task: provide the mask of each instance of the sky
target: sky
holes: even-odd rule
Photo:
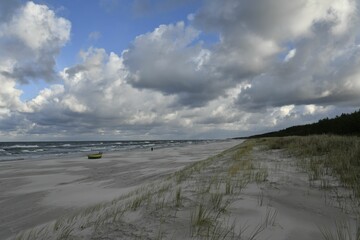
[[[92,0],[88,1],[60,0],[0,0],[0,141],[111,140],[202,139],[218,139],[245,136],[277,130],[296,125],[315,122],[320,119],[358,110],[360,105],[360,43],[359,0],[139,0]]]

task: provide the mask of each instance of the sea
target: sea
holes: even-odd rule
[[[155,150],[160,148],[173,147],[205,143],[214,141],[216,140],[158,140],[154,141],[81,141],[51,142],[0,142],[0,161],[8,161],[21,160],[36,159],[71,156],[82,156],[91,153],[102,152],[131,151],[141,149],[149,149],[154,148]]]

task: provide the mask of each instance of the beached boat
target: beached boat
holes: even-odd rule
[[[102,152],[100,152],[98,153],[86,155],[88,156],[88,159],[97,159],[102,158]]]

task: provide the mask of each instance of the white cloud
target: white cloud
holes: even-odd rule
[[[240,107],[252,111],[256,109],[289,105],[315,104],[334,105],[351,104],[355,106],[360,102],[357,84],[358,69],[357,65],[359,56],[357,48],[359,36],[358,25],[359,21],[357,9],[357,2],[352,0],[332,1],[307,1],[303,0],[287,1],[266,1],[262,0],[250,1],[240,1],[228,0],[224,1],[212,0],[194,16],[194,24],[207,31],[220,32],[221,40],[211,53],[212,58],[210,62],[217,66],[216,72],[226,79],[231,79],[235,82],[247,82],[251,85],[239,94],[238,103]],[[279,62],[279,56],[285,56],[284,62]]]
[[[0,21],[0,49],[1,53],[0,60],[0,77],[1,83],[0,96],[1,108],[6,109],[10,112],[25,108],[20,99],[22,91],[18,89],[18,85],[26,82],[32,79],[37,79],[52,80],[56,75],[54,70],[55,62],[55,57],[58,53],[60,49],[69,39],[71,23],[63,18],[57,17],[54,12],[44,5],[39,5],[30,1],[22,6],[17,6],[10,11],[8,16]]]
[[[1,74],[6,77],[13,78],[16,82],[25,83],[31,80],[42,79],[46,81],[50,81],[57,77],[54,70],[55,62],[55,58],[61,49],[69,39],[71,25],[69,21],[63,18],[56,16],[54,12],[44,5],[39,5],[30,1],[14,11],[12,17],[3,22],[0,22],[0,47],[2,54],[0,57],[0,65],[8,65],[10,61],[12,66],[2,70]]]
[[[17,109],[20,105],[21,107],[21,102],[19,98],[22,93],[22,91],[17,89],[16,86],[16,82],[11,79],[6,78],[0,75],[0,80],[1,84],[0,91],[0,110],[7,112],[6,110],[15,109]]]
[[[10,129],[13,134],[41,134],[56,133],[81,136],[101,134],[123,138],[167,138],[232,137],[275,130],[297,124],[308,123],[328,115],[354,110],[360,103],[359,63],[360,59],[357,1],[349,0],[310,1],[306,0],[209,0],[195,13],[188,16],[189,24],[182,22],[159,26],[150,32],[139,35],[122,54],[108,53],[106,49],[92,48],[80,52],[81,61],[77,64],[66,68],[59,73],[62,82],[41,91],[38,96],[26,103],[20,101],[21,91],[17,89],[17,84],[39,78],[50,80],[56,75],[54,71],[55,57],[70,37],[70,22],[57,16],[48,7],[29,2],[16,10],[0,24],[0,48],[5,54],[0,57],[1,85],[0,92],[0,129]],[[220,36],[218,42],[208,44],[202,33],[213,32]],[[88,36],[96,39],[99,35],[94,32]],[[11,124],[16,121],[18,125]]]
[[[263,37],[273,39],[278,41],[292,39],[311,34],[311,28],[315,22],[326,21],[334,23],[332,30],[336,33],[342,33],[348,29],[354,19],[353,17],[356,12],[356,0],[330,0],[326,1],[318,0],[296,0],[292,1],[284,0],[243,0],[239,1],[235,0],[211,0],[202,8],[195,18],[196,23],[208,30],[213,30],[220,31],[226,37],[243,32],[243,33],[250,32]]]
[[[2,37],[6,37],[18,39],[31,49],[36,51],[45,48],[57,48],[63,46],[68,41],[70,29],[71,26],[68,20],[56,17],[54,12],[44,5],[38,5],[30,1],[18,10],[9,23],[2,25],[1,32]]]
[[[38,95],[30,101],[29,101],[22,105],[22,107],[18,109],[23,112],[32,113],[42,110],[43,107],[47,105],[51,105],[56,104],[59,102],[59,98],[64,92],[64,87],[63,85],[55,84],[57,85],[53,85],[49,88],[46,88],[40,91]]]
[[[38,122],[39,120],[48,124],[56,124],[56,118],[63,120],[66,119],[63,123],[81,131],[89,126],[94,129],[105,129],[110,132],[117,128],[125,128],[130,125],[152,126],[158,124],[162,119],[164,109],[173,102],[174,97],[166,97],[151,90],[139,90],[126,83],[125,78],[128,73],[122,64],[123,59],[114,53],[107,54],[104,49],[97,49],[91,48],[85,52],[81,52],[82,62],[72,67],[64,69],[61,73],[65,86],[57,88],[65,91],[57,91],[56,97],[58,100],[53,102],[55,91],[50,92],[54,94],[41,94],[40,100],[34,99],[34,102],[46,103],[47,104],[37,111],[37,116],[32,116],[32,121]],[[47,111],[51,108],[54,111]],[[41,120],[36,117],[41,116]]]
[[[129,70],[127,81],[136,88],[151,89],[161,92],[167,95],[173,95],[177,97],[179,104],[190,106],[200,106],[205,104],[210,100],[216,98],[220,92],[224,91],[224,86],[229,85],[226,79],[220,80],[218,75],[213,72],[213,66],[208,64],[211,63],[211,53],[208,49],[204,49],[197,40],[199,36],[199,31],[190,26],[185,26],[184,22],[178,22],[177,24],[161,25],[152,32],[138,36],[128,50],[123,53],[124,63]]]

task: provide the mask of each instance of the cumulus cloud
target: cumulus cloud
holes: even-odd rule
[[[123,53],[124,63],[130,72],[127,81],[133,86],[137,88],[153,89],[168,95],[175,95],[178,99],[178,104],[188,106],[195,107],[204,105],[210,100],[220,96],[229,84],[226,79],[219,79],[219,75],[213,72],[213,66],[209,65],[211,57],[211,51],[202,47],[201,43],[196,40],[199,36],[199,31],[190,26],[185,26],[184,22],[178,22],[177,24],[161,25],[152,32],[137,37],[128,50]]]
[[[278,106],[292,104],[300,105],[305,104],[332,105],[340,105],[347,103],[356,106],[360,100],[360,92],[358,76],[359,72],[358,67],[359,61],[358,32],[354,23],[348,23],[346,32],[339,34],[338,29],[340,23],[329,22],[324,18],[313,24],[309,30],[311,34],[298,40],[293,46],[296,52],[290,53],[285,57],[285,61],[274,63],[272,69],[254,78],[250,87],[239,96],[239,104],[245,105],[249,108],[254,108],[268,106]]]
[[[253,111],[260,108],[288,105],[318,104],[323,105],[340,104],[347,101],[358,102],[359,90],[356,78],[357,72],[358,32],[356,28],[358,21],[356,1],[351,0],[335,1],[271,1],[259,0],[253,1],[211,0],[191,17],[193,26],[187,26],[182,22],[175,25],[163,25],[151,32],[137,37],[131,46],[124,54],[124,63],[131,71],[128,80],[134,87],[152,89],[171,95],[177,96],[180,104],[191,107],[202,106],[222,95],[229,89],[240,83],[249,83],[248,87],[238,96],[237,102],[241,108]],[[201,33],[200,29],[206,32],[219,33],[220,41],[206,49],[199,39]]]
[[[69,39],[71,23],[65,19],[57,17],[54,12],[44,5],[39,5],[30,1],[23,5],[18,5],[16,1],[2,1],[0,4],[0,9],[7,9],[6,15],[1,10],[0,25],[0,49],[1,53],[0,60],[0,78],[1,82],[0,97],[1,107],[2,111],[12,111],[22,107],[20,99],[22,91],[18,89],[17,84],[27,83],[28,81],[42,79],[46,81],[52,81],[57,75],[54,69],[55,65],[55,58],[60,50]]]
[[[315,0],[316,1],[300,0],[291,1],[283,0],[252,0],[254,1],[243,0],[239,1],[235,0],[227,0],[223,1],[217,0],[210,0],[195,16],[195,23],[208,31],[217,31],[223,34],[224,38],[243,33],[252,33],[266,39],[283,40],[294,39],[303,35],[311,34],[310,30],[315,22],[323,21],[332,22],[337,25],[332,30],[333,33],[340,34],[345,32],[349,23],[353,20],[353,14],[356,14],[356,1],[352,0],[331,0],[327,1]]]
[[[80,52],[80,62],[64,69],[59,74],[62,82],[42,90],[36,97],[25,103],[20,101],[21,92],[15,85],[39,78],[51,81],[57,73],[53,71],[56,55],[69,39],[71,23],[58,17],[48,7],[28,2],[20,7],[7,6],[12,15],[0,15],[0,48],[5,54],[0,56],[0,80],[3,86],[0,90],[0,129],[9,128],[15,134],[42,134],[53,133],[63,136],[76,133],[81,137],[89,134],[93,136],[106,135],[118,138],[181,138],[232,137],[275,130],[293,125],[307,123],[321,118],[355,110],[360,105],[360,57],[358,0],[292,0],[208,0],[189,19],[189,23],[181,22],[160,25],[150,32],[139,35],[122,53],[109,53],[103,48],[91,48]],[[219,36],[218,41],[208,41],[207,32]],[[111,4],[119,1],[100,1],[100,4]],[[12,120],[20,122],[17,126],[11,124]],[[176,6],[180,2],[176,0],[170,2]]]
[[[308,104],[329,105],[340,105],[346,102],[351,102],[354,106],[359,103],[360,90],[357,78],[358,74],[358,56],[359,32],[357,28],[359,21],[357,2],[353,0],[331,1],[307,1],[303,0],[289,1],[268,0],[242,1],[228,0],[224,1],[212,0],[194,16],[194,24],[207,31],[220,33],[221,41],[212,55],[222,59],[217,65],[224,76],[232,77],[237,81],[243,81],[245,76],[249,86],[239,96],[237,102],[240,106],[248,110],[270,107],[278,107],[291,104],[300,105]],[[286,56],[282,60],[281,56]]]
[[[0,75],[0,80],[1,84],[0,91],[0,116],[5,113],[9,113],[10,109],[16,109],[21,105],[20,96],[22,93],[22,91],[17,89],[16,86],[16,82],[11,79],[9,79]]]
[[[178,22],[177,24],[161,25],[152,32],[138,36],[129,48],[123,53],[124,63],[129,70],[128,82],[137,88],[153,89],[168,95],[175,95],[178,99],[178,104],[191,107],[205,106],[209,101],[217,98],[225,93],[227,89],[234,87],[239,83],[244,82],[262,72],[269,64],[269,58],[279,52],[279,47],[271,40],[267,40],[252,34],[248,35],[237,35],[233,38],[226,40],[222,37],[220,42],[209,48],[203,47],[203,41],[199,40],[201,32],[190,25],[186,26],[184,22]]]
[[[11,65],[8,70],[0,72],[5,76],[14,78],[17,81],[24,83],[33,79],[42,79],[48,81],[55,79],[56,74],[54,70],[55,62],[55,58],[61,49],[69,39],[71,25],[69,21],[63,18],[57,17],[54,12],[44,5],[38,5],[30,1],[16,10],[13,15],[9,20],[0,24],[0,47],[2,54],[0,61],[10,63],[6,65]]]
[[[122,58],[114,53],[107,54],[104,49],[91,48],[87,51],[79,53],[82,59],[80,63],[71,67],[64,69],[60,74],[64,81],[64,85],[53,85],[51,88],[43,90],[36,98],[26,103],[26,107],[24,111],[28,119],[40,126],[44,132],[65,129],[72,129],[71,132],[78,132],[83,134],[89,132],[89,127],[92,131],[99,131],[110,134],[122,133],[132,128],[135,128],[144,134],[152,127],[158,125],[167,119],[164,112],[168,105],[172,103],[174,97],[166,97],[159,93],[149,90],[139,90],[126,83],[125,79],[128,72],[124,66]]]
[[[127,82],[129,70],[124,64],[122,57],[114,53],[108,53],[103,49],[91,48],[80,53],[81,62],[62,71],[60,75],[64,81],[64,85],[55,85],[40,92],[38,96],[27,102],[22,113],[31,124],[31,128],[27,128],[29,133],[36,134],[45,134],[49,132],[55,132],[59,135],[68,136],[69,132],[79,134],[80,137],[89,133],[94,134],[99,133],[114,137],[140,139],[146,137],[158,139],[169,138],[180,138],[199,137],[205,134],[215,126],[222,131],[230,131],[241,121],[240,114],[234,111],[233,101],[236,97],[240,87],[236,90],[229,90],[224,97],[210,101],[211,103],[206,106],[194,108],[183,107],[177,104],[178,98],[174,95],[167,95],[157,90],[136,88]]]

